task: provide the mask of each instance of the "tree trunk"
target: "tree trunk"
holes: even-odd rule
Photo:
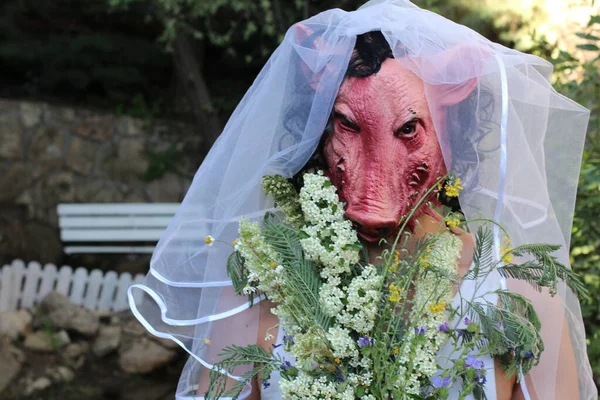
[[[211,97],[202,72],[203,54],[203,46],[200,46],[185,34],[179,33],[176,38],[174,44],[175,50],[174,57],[176,72],[179,75],[185,95],[192,109],[193,114],[199,126],[204,133],[205,137],[203,148],[209,149],[221,132],[222,126],[217,113],[212,104]]]

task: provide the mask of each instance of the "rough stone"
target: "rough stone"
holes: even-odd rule
[[[120,351],[119,360],[119,365],[123,371],[131,374],[142,373],[148,373],[165,365],[174,359],[176,355],[175,351],[167,349],[154,341],[144,338],[138,340],[132,341],[130,347]]]
[[[62,163],[65,144],[65,132],[60,130],[50,125],[44,125],[37,128],[32,138],[31,144],[28,150],[28,159],[45,164],[49,167],[59,167]]]
[[[18,105],[18,103],[14,101],[5,99],[0,99],[0,111],[15,110],[19,108]]]
[[[43,300],[40,305],[40,312],[45,313],[55,327],[75,331],[86,336],[94,336],[98,330],[99,326],[99,322],[98,317],[91,312],[71,303],[65,296],[57,292],[50,292]]]
[[[22,159],[22,140],[23,134],[18,115],[13,113],[9,113],[0,115],[0,157],[7,159]]]
[[[180,347],[177,343],[172,340],[168,339],[165,339],[154,336],[150,336],[150,338],[158,343],[164,347],[168,349],[179,349]]]
[[[123,117],[115,121],[114,125],[115,129],[114,134],[120,136],[142,136],[140,135],[149,136],[152,126],[149,121],[136,118],[128,117]]]
[[[115,118],[110,115],[91,115],[74,127],[74,132],[78,135],[90,139],[96,140],[101,142],[105,142],[111,139],[113,135],[113,127],[115,123]]]
[[[46,371],[46,375],[52,378],[53,381],[58,382],[71,382],[75,378],[75,374],[72,370],[67,367],[63,366],[59,366],[54,368],[50,368]]]
[[[95,166],[96,160],[97,145],[93,142],[77,136],[71,136],[70,145],[67,154],[67,166],[73,170],[82,174],[87,175],[91,174]]]
[[[70,339],[67,333],[63,331],[56,333],[41,331],[36,331],[26,336],[25,340],[23,344],[25,348],[36,351],[45,352],[53,352],[65,346],[70,343]]]
[[[98,357],[103,357],[107,355],[116,350],[119,346],[121,342],[121,328],[118,326],[102,326],[99,330],[98,336],[96,338],[94,344],[92,348],[94,354]]]
[[[56,199],[57,202],[73,202],[75,197],[74,176],[72,172],[66,171],[59,171],[52,174],[45,180],[45,188],[47,191],[47,196]]]
[[[112,179],[123,182],[135,181],[139,181],[148,168],[149,161],[145,153],[145,145],[143,140],[137,139],[125,139],[121,138],[110,150],[105,151],[101,158],[100,167],[101,171]]]
[[[123,202],[124,196],[122,192],[115,183],[105,179],[101,179],[88,179],[80,180],[76,183],[75,192],[75,197],[78,202]]]
[[[74,121],[76,117],[76,111],[72,108],[66,107],[60,108],[48,107],[45,109],[46,113],[46,120],[49,121],[55,120],[51,117],[56,114],[56,118],[64,122],[70,122]]]
[[[38,125],[41,120],[43,109],[42,104],[32,103],[21,103],[20,108],[21,116],[23,123],[26,128],[34,127],[34,126]]]
[[[32,175],[32,166],[22,162],[18,162],[4,170],[0,176],[0,202],[5,203],[14,202],[16,198],[22,195],[32,183],[33,180]]]
[[[6,336],[14,340],[20,336],[24,336],[31,330],[32,315],[26,310],[22,309],[22,310],[7,312],[0,312],[0,336]]]
[[[132,319],[123,324],[123,331],[128,334],[130,335],[137,336],[142,336],[146,334],[147,332],[145,328],[140,324],[140,322],[135,319]]]
[[[7,337],[3,339],[0,339],[0,394],[11,383],[20,372],[26,357],[23,352],[11,344]]]
[[[153,202],[177,202],[181,201],[185,193],[185,189],[182,178],[173,173],[167,173],[162,178],[154,180],[148,183],[146,187],[146,192]]]
[[[52,381],[47,377],[40,377],[27,386],[23,392],[25,396],[29,396],[36,392],[41,391],[46,389],[52,385]]]
[[[71,343],[64,348],[61,353],[64,359],[69,359],[76,358],[88,352],[89,345],[86,341],[81,342]]]
[[[124,195],[124,202],[131,203],[145,203],[149,202],[147,197],[146,196],[144,191],[143,188],[136,188],[138,189],[134,189],[127,191]]]
[[[68,345],[60,352],[63,362],[73,369],[78,370],[84,365],[89,346],[88,342],[80,342],[76,343],[72,343]]]

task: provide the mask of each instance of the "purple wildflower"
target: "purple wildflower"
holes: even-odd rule
[[[483,361],[476,359],[476,357],[472,355],[468,355],[465,361],[465,367],[469,368],[478,369],[476,370],[482,369],[486,366],[485,365]]]
[[[294,336],[292,335],[284,335],[283,337],[283,341],[284,343],[288,343],[292,345],[295,343],[294,340]]]
[[[270,383],[269,381],[265,379],[266,380],[262,380],[263,389],[265,389],[269,388],[271,384]]]
[[[362,336],[357,342],[358,346],[361,347],[366,347],[373,346],[374,343],[374,339],[367,336]]]
[[[532,351],[527,351],[525,354],[525,359],[529,359],[533,357],[534,355]]]
[[[465,361],[465,367],[472,368],[473,368],[473,365],[476,360],[475,356],[471,355],[468,355]]]
[[[504,330],[504,327],[502,322],[498,322],[497,325],[498,329],[500,330]]]
[[[422,335],[427,331],[427,327],[423,326],[419,327],[415,327],[414,329],[415,331],[415,335]]]
[[[286,360],[284,364],[280,366],[280,369],[284,371],[288,369],[292,366],[290,362]]]
[[[476,383],[483,385],[484,384],[487,382],[487,379],[484,373],[485,372],[481,370],[477,370],[476,373],[476,375],[473,381]]]
[[[432,385],[435,389],[446,388],[450,386],[452,382],[451,381],[450,377],[446,377],[442,378],[442,377],[438,375],[430,379]]]
[[[465,317],[464,320],[465,325],[467,325],[467,326],[471,324],[471,320],[467,317]]]
[[[438,330],[438,331],[443,332],[448,332],[450,328],[448,322],[444,322],[443,324],[439,325]]]

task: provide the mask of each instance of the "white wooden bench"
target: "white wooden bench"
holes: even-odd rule
[[[156,243],[179,207],[180,203],[148,203],[142,204],[122,203],[99,204],[91,203],[83,204],[59,204],[57,209],[62,242],[68,244],[65,248],[66,254],[89,253],[122,253],[145,254],[152,253]]]

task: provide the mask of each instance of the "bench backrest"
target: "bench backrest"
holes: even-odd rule
[[[127,203],[99,204],[90,203],[86,204],[58,204],[59,223],[62,241],[66,243],[81,243],[77,245],[67,245],[64,250],[68,254],[81,253],[152,253],[154,246],[141,246],[131,245],[131,243],[156,243],[179,207],[180,203],[153,203],[137,204]],[[109,243],[105,245],[93,245],[94,242]]]

